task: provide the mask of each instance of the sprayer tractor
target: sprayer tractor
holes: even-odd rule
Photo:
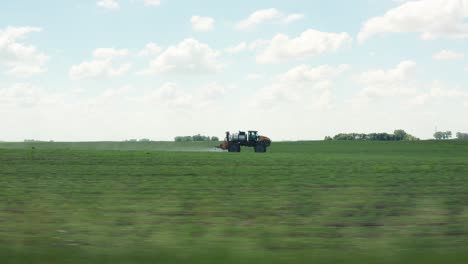
[[[267,149],[271,144],[271,140],[267,137],[258,135],[258,131],[250,131],[246,132],[240,131],[238,133],[234,133],[226,132],[226,136],[224,142],[218,147],[221,149],[226,150],[229,152],[241,152],[241,146],[249,147],[253,147],[255,152],[260,153],[266,153]]]

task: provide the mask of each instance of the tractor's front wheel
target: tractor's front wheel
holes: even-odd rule
[[[259,144],[255,145],[255,152],[260,153],[265,153],[266,151],[266,146],[262,144]]]

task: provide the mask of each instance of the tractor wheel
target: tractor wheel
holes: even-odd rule
[[[238,144],[236,144],[236,152],[240,152],[240,145]]]
[[[266,147],[262,144],[259,144],[255,145],[255,152],[260,153],[265,153],[266,151]]]
[[[236,152],[236,148],[235,144],[230,144],[228,147],[228,152]]]
[[[228,150],[230,152],[240,152],[240,146],[237,144],[230,144]]]

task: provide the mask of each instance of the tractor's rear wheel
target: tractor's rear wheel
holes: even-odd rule
[[[240,152],[240,145],[238,144],[230,144],[228,150],[230,152]]]
[[[266,151],[266,146],[262,144],[259,144],[255,145],[255,152],[260,153],[265,153]]]
[[[236,152],[236,148],[234,144],[230,144],[228,148],[228,152]]]

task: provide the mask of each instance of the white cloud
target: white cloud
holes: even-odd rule
[[[468,72],[468,67],[465,67],[464,71],[465,69],[465,72]]]
[[[108,60],[112,60],[118,58],[124,57],[128,55],[128,50],[124,49],[104,48],[98,48],[100,49],[96,49],[93,53],[93,57],[97,59]]]
[[[259,80],[263,78],[263,75],[256,73],[250,73],[252,74],[248,74],[246,77],[247,80]]]
[[[429,94],[431,97],[440,98],[458,98],[463,97],[468,98],[468,91],[464,91],[460,89],[451,89],[444,86],[444,84],[438,81],[434,81],[436,82],[433,82],[433,86]]]
[[[401,102],[414,105],[421,105],[431,101],[438,100],[464,98],[468,98],[468,92],[455,88],[450,88],[439,81],[434,81],[430,84],[426,84],[416,80],[415,75],[416,63],[412,61],[403,61],[393,69],[387,70],[373,70],[365,72],[355,77],[356,82],[364,87],[353,100],[355,104],[366,104],[379,98],[383,98],[386,100],[393,98],[400,98]]]
[[[279,75],[275,78],[274,82],[260,90],[255,98],[254,104],[259,108],[280,106],[286,104],[290,106],[299,106],[312,109],[328,109],[333,106],[332,85],[333,80],[346,71],[350,67],[347,65],[341,65],[336,67],[324,65],[313,68],[306,65],[301,65]]]
[[[97,5],[100,7],[108,9],[112,9],[115,10],[120,8],[120,7],[119,3],[115,0],[101,0],[97,2]]]
[[[292,87],[285,83],[273,83],[265,87],[258,92],[253,102],[254,106],[261,109],[278,107],[283,108],[286,106],[290,109],[295,107],[299,107],[303,110],[310,109],[329,109],[333,107],[332,96],[332,88],[331,83],[327,81],[313,83],[307,86],[302,85],[300,86]]]
[[[393,86],[397,84],[411,80],[414,75],[416,68],[416,63],[413,61],[401,61],[395,68],[388,70],[372,70],[364,72],[354,78],[360,84],[365,86],[377,88]]]
[[[103,94],[102,97],[106,98],[119,97],[126,94],[130,91],[131,87],[129,86],[121,86],[123,87],[106,89]]]
[[[148,43],[139,53],[140,56],[155,56],[161,53],[162,49],[161,47],[154,43]]]
[[[276,9],[275,8],[272,8],[268,9],[258,10],[253,13],[246,19],[240,22],[236,25],[236,29],[241,30],[248,30],[253,28],[258,25],[267,21],[271,21],[273,20],[281,17],[281,13]]]
[[[159,6],[161,2],[160,0],[144,0],[144,5],[147,6]]]
[[[123,102],[130,102],[128,95],[132,88],[130,85],[125,85],[120,87],[109,88],[105,90],[100,95],[93,97],[89,98],[86,100],[79,103],[84,104],[83,108],[85,108],[88,112],[92,112],[96,110],[96,108],[108,106],[109,107],[114,106]]]
[[[242,42],[237,45],[226,48],[226,52],[230,54],[236,54],[241,52],[247,49],[247,44],[246,42]]]
[[[165,83],[164,85],[153,93],[153,98],[165,105],[170,106],[174,106],[178,107],[183,106],[190,106],[192,103],[192,96],[180,89],[176,83]]]
[[[442,82],[436,80],[432,82],[430,90],[419,94],[414,98],[413,103],[420,105],[425,104],[431,101],[452,100],[465,99],[465,101],[468,97],[468,92],[457,88],[452,88],[448,87]]]
[[[379,70],[370,70],[355,76],[354,79],[362,88],[358,94],[350,101],[356,106],[360,106],[365,105],[379,98],[386,98],[402,96],[406,98],[409,102],[411,100],[415,101],[420,92],[418,92],[418,85],[414,80],[417,64],[412,61],[402,61],[394,68],[387,70],[377,69]]]
[[[304,19],[305,17],[305,15],[303,14],[291,14],[289,15],[288,15],[282,19],[283,22],[289,24],[287,23],[291,23]]]
[[[0,87],[0,107],[32,107],[41,104],[55,103],[57,99],[57,95],[47,94],[42,90],[30,84],[22,83],[18,83],[5,87]]]
[[[192,27],[194,31],[203,32],[211,31],[214,29],[214,25],[215,21],[214,19],[210,17],[192,16],[191,21]]]
[[[0,104],[5,105],[12,106],[10,105],[18,106],[16,105],[23,106],[31,106],[36,104],[39,96],[36,88],[28,84],[15,84],[5,88],[0,88]]]
[[[438,60],[461,60],[464,58],[464,54],[449,50],[443,50],[433,55],[433,59]]]
[[[302,65],[298,66],[279,76],[279,80],[286,82],[301,83],[314,82],[322,80],[331,78],[341,74],[345,71],[349,69],[349,65],[343,64],[337,67],[333,67],[328,65],[324,65],[316,67],[317,68],[312,68],[306,65]]]
[[[222,65],[218,62],[219,52],[213,49],[206,44],[200,42],[194,39],[186,39],[175,46],[171,46],[165,50],[158,56],[150,62],[149,67],[140,73],[147,74],[176,73],[186,74],[189,73],[211,73],[220,71],[222,69]]]
[[[199,93],[198,91],[199,97],[201,102],[204,103],[215,101],[222,99],[225,95],[227,91],[228,90],[224,87],[216,83],[211,83],[207,85],[206,85],[200,89]]]
[[[252,30],[257,26],[263,23],[270,22],[291,23],[300,20],[304,18],[304,14],[288,14],[286,15],[274,8],[269,8],[271,9],[266,9],[258,10],[254,12],[246,19],[239,22],[236,26],[236,30]]]
[[[6,73],[12,75],[26,77],[36,74],[41,73],[45,71],[45,65],[48,60],[48,56],[42,52],[38,51],[36,47],[18,42],[20,40],[25,38],[29,33],[40,32],[42,29],[35,27],[8,27],[5,29],[0,29],[0,65],[6,67]]]
[[[215,103],[223,98],[227,90],[226,88],[216,83],[211,83],[191,90],[183,89],[175,82],[166,82],[160,87],[147,91],[141,96],[133,99],[138,102],[147,103],[147,104],[160,106],[171,109],[192,109],[205,106],[208,104]]]
[[[442,37],[457,38],[464,38],[468,36],[468,23],[465,22],[468,15],[468,0],[419,0],[417,1],[406,1],[399,6],[388,11],[385,15],[372,18],[365,22],[358,36],[359,42],[363,42],[375,35],[385,33],[397,33],[408,32],[419,33],[422,39],[428,40]]]
[[[277,63],[290,59],[301,59],[318,55],[329,52],[333,52],[338,50],[347,44],[352,40],[348,33],[333,33],[323,32],[311,29],[304,31],[298,38],[289,38],[289,36],[281,34],[276,35],[273,39],[269,41],[265,48],[261,49],[256,59],[258,63],[264,64]]]
[[[257,39],[249,44],[248,47],[249,50],[266,49],[270,43],[270,40],[261,39]]]
[[[107,77],[115,77],[120,76],[124,74],[130,70],[131,66],[130,64],[121,64],[118,66],[114,65],[115,60],[128,56],[128,50],[124,49],[105,48],[96,49],[93,53],[93,59],[90,61],[85,61],[80,64],[72,66],[69,73],[70,78],[74,80],[93,79]]]

